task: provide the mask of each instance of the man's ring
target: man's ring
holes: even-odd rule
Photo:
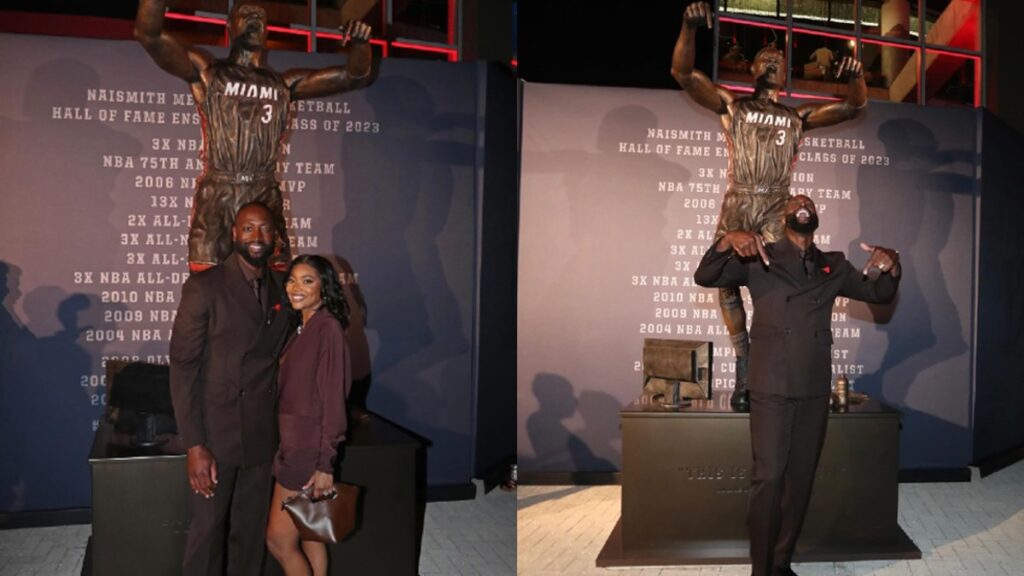
[[[879,265],[879,269],[883,271],[884,271],[886,267],[887,266],[883,263]]]

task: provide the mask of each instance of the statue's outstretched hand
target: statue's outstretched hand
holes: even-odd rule
[[[707,2],[695,2],[687,6],[684,12],[684,24],[691,28],[698,28],[703,22],[708,28],[712,28],[712,12]]]
[[[345,46],[351,43],[364,43],[369,41],[371,35],[372,29],[369,25],[363,22],[353,20],[342,26],[340,30],[342,37],[340,41],[341,45]]]
[[[836,78],[842,78],[844,74],[848,74],[850,78],[860,78],[863,74],[863,64],[858,60],[850,56],[846,56],[841,61],[836,73]]]

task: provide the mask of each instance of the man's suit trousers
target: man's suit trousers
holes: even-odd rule
[[[265,533],[272,489],[271,463],[245,467],[217,465],[217,484],[214,497],[207,499],[198,494],[189,493],[188,510],[190,520],[182,571],[183,576],[253,576],[261,573],[265,549]],[[229,524],[231,538],[225,543]]]
[[[805,398],[792,398],[751,391],[750,423],[753,458],[752,479],[748,511],[748,523],[753,576],[771,576],[774,570],[788,568],[805,516],[828,421],[828,396]]]

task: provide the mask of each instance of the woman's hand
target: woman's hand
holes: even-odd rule
[[[303,489],[312,489],[311,498],[316,499],[331,495],[334,491],[334,482],[333,475],[320,471],[315,471],[308,482],[303,487]]]

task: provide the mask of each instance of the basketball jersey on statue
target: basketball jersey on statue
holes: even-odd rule
[[[802,133],[802,121],[795,109],[775,102],[747,97],[735,100],[731,124],[726,134],[731,151],[729,158],[728,179],[730,186],[756,187],[745,192],[755,193],[766,191],[771,188],[790,187],[791,175]],[[762,187],[766,190],[759,190],[755,188]]]
[[[280,144],[287,127],[290,96],[290,91],[279,74],[267,68],[240,66],[225,60],[216,60],[210,68],[204,101],[198,106],[203,125],[204,144],[202,156],[207,171],[244,175],[273,175],[276,170]]]

